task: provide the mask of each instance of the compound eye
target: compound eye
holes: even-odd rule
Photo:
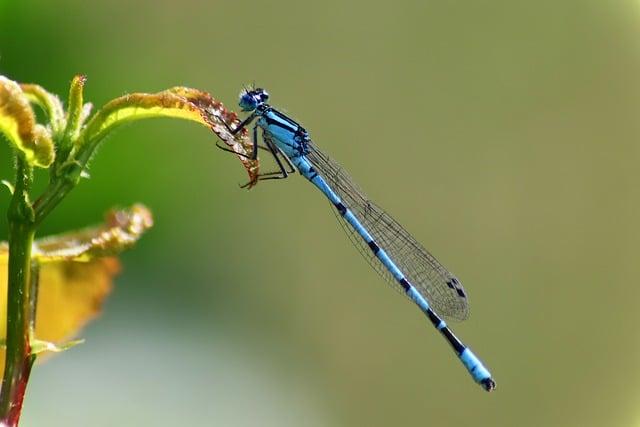
[[[246,92],[241,95],[239,102],[239,105],[243,111],[252,111],[256,109],[257,105],[257,101],[253,93],[249,92]]]

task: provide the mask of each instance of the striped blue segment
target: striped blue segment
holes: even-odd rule
[[[465,349],[460,356],[461,361],[469,371],[476,382],[481,383],[492,377],[489,371],[477,357],[469,348],[465,348]]]
[[[409,298],[428,316],[434,321],[434,317],[437,323],[434,322],[434,326],[440,331],[449,330],[445,321],[439,318],[431,309],[427,300],[409,283],[400,270],[388,256],[384,250],[380,248],[369,233],[361,224],[349,209],[345,207],[341,215],[368,244],[374,243],[378,249],[374,254],[388,269],[396,279],[403,287]],[[301,156],[294,159],[294,163],[301,173],[304,176],[320,189],[334,205],[342,205],[342,202],[335,192],[330,188],[322,177],[318,174],[304,157]],[[491,374],[484,366],[480,360],[467,347],[463,347],[462,352],[458,354],[460,359],[475,381],[481,384],[483,381],[491,380]]]

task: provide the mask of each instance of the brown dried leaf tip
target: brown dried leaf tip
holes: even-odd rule
[[[168,90],[184,98],[197,107],[205,121],[216,135],[223,141],[237,154],[239,159],[249,174],[250,181],[246,188],[251,188],[257,183],[259,170],[259,161],[251,159],[253,151],[253,144],[249,137],[246,129],[244,129],[236,135],[232,135],[228,130],[224,123],[233,128],[240,123],[237,113],[227,110],[223,103],[215,99],[208,93],[185,87],[175,87]]]
[[[152,213],[142,204],[137,204],[126,210],[112,210],[106,214],[105,224],[101,226],[38,240],[34,249],[34,256],[41,263],[67,260],[72,261],[89,261],[95,258],[105,257],[115,255],[132,246],[136,243],[143,233],[153,225]]]

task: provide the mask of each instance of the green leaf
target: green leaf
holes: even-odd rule
[[[31,103],[40,107],[47,115],[54,135],[58,135],[64,130],[65,124],[64,110],[60,99],[55,95],[47,91],[41,86],[34,84],[21,84],[20,86],[27,98]]]
[[[197,122],[208,127],[236,152],[248,173],[252,184],[256,182],[258,174],[259,162],[249,158],[252,152],[253,146],[245,129],[233,136],[224,125],[223,120],[230,126],[239,123],[236,114],[225,109],[222,103],[214,99],[208,93],[185,87],[175,87],[155,94],[141,93],[134,93],[117,98],[109,102],[92,117],[82,131],[76,142],[75,159],[82,164],[86,164],[98,145],[109,133],[123,124],[143,119],[161,117],[168,117],[184,119]]]
[[[64,139],[65,143],[69,143],[77,138],[82,123],[83,115],[83,90],[86,80],[86,76],[82,75],[76,75],[73,79],[70,88],[67,115],[67,122]]]
[[[19,152],[23,154],[26,161],[32,165],[42,167],[47,167],[54,161],[54,148],[50,132],[43,126],[36,123],[34,113],[29,103],[28,97],[17,83],[0,75],[0,133],[4,134]]]

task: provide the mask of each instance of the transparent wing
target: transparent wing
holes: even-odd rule
[[[363,225],[421,294],[425,297],[438,313],[446,317],[462,321],[468,317],[468,300],[462,284],[396,221],[366,197],[349,176],[336,162],[320,151],[310,142],[307,158]],[[368,262],[387,282],[404,294],[403,290],[386,268],[371,251],[367,244],[340,215],[334,212],[350,239]]]

